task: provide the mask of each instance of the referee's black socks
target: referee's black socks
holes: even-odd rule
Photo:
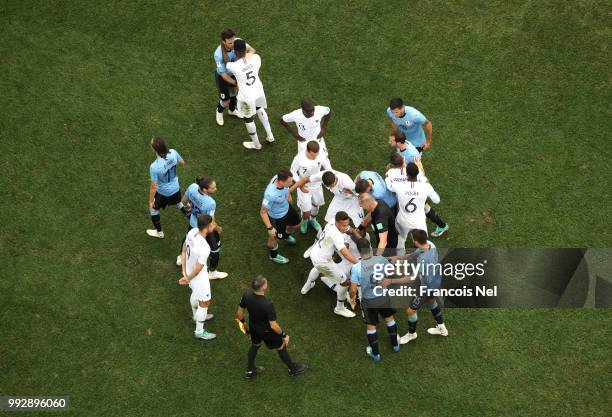
[[[446,226],[446,222],[442,220],[440,216],[437,213],[432,207],[429,207],[429,211],[426,212],[426,217],[431,221],[437,225],[439,227],[443,228]]]
[[[258,350],[260,346],[259,346],[252,344],[251,347],[248,352],[248,361],[247,370],[254,370],[255,368],[255,360]]]
[[[290,370],[294,369],[295,365],[292,361],[286,348],[285,346],[283,349],[278,351],[278,354],[280,358],[285,364],[288,368]]]
[[[236,109],[237,99],[235,96],[230,98],[229,109],[231,111],[235,111]]]

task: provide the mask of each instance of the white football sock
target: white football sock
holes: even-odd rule
[[[190,298],[190,302],[192,310],[192,316],[195,317],[198,306],[198,302],[193,293],[192,294]]]
[[[195,316],[196,318],[196,332],[201,333],[204,329],[204,324],[207,314],[207,307],[202,307],[198,306]]]
[[[257,110],[257,114],[266,132],[267,137],[273,137],[270,124],[269,119],[265,110],[266,109],[260,108],[261,109]]]
[[[250,122],[245,123],[246,128],[252,141],[254,144],[259,146],[260,144],[258,137],[257,132],[256,126],[254,121]]]
[[[311,283],[316,281],[320,274],[318,270],[317,269],[313,267],[310,271],[307,280],[307,282]]]
[[[347,298],[348,288],[341,285],[337,285],[336,287],[337,297],[337,308],[343,308],[345,307],[344,302]]]

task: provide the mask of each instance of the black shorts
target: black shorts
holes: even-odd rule
[[[220,235],[219,234],[216,230],[211,233],[210,233],[206,236],[206,240],[210,247],[211,252],[216,252],[220,249],[221,245]]]
[[[435,300],[435,297],[431,296],[424,296],[416,295],[411,298],[409,305],[410,308],[414,310],[419,310],[425,301],[429,303],[433,300]],[[421,281],[418,277],[414,282],[413,287],[419,289],[420,289],[421,285]]]
[[[283,217],[279,219],[275,219],[270,216],[270,221],[272,225],[276,230],[278,239],[288,239],[288,234],[286,231],[287,226],[295,226],[300,224],[301,219],[297,212],[290,204],[288,211]]]
[[[367,325],[371,325],[376,326],[379,322],[379,315],[383,317],[383,319],[393,316],[397,312],[391,308],[362,308],[362,316],[364,321]]]
[[[164,209],[169,205],[178,205],[181,201],[181,194],[180,189],[178,192],[170,196],[164,196],[156,192],[154,199],[154,203],[153,207],[155,210]]]
[[[220,100],[229,100],[232,96],[232,89],[236,87],[228,83],[215,71],[215,78],[216,84],[219,94]],[[230,76],[234,79],[236,77]]]
[[[262,334],[250,333],[252,343],[258,345],[263,341],[266,346],[270,349],[277,349],[281,347],[283,343],[283,338],[278,334],[272,331]]]

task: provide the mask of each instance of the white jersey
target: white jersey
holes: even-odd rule
[[[330,113],[330,108],[323,106],[315,106],[314,115],[309,118],[305,117],[301,108],[291,112],[282,116],[282,120],[287,123],[295,122],[298,134],[298,135],[308,141],[313,140],[317,140],[321,130],[321,122],[322,118]]]
[[[332,194],[336,197],[347,200],[358,199],[358,195],[354,192],[355,184],[351,178],[347,174],[334,170],[330,170],[333,171],[337,179],[336,183],[333,187],[329,189]],[[322,183],[322,178],[325,171],[320,172],[310,176],[310,183],[314,186]]]
[[[294,157],[290,170],[293,175],[295,180],[302,179],[312,176],[324,170],[330,170],[332,169],[327,158],[320,153],[317,156],[314,160],[310,159],[304,151]],[[311,184],[313,189],[322,187],[320,183],[318,184]]]
[[[258,72],[261,66],[261,59],[259,55],[254,54],[248,58],[241,58],[234,62],[230,62],[226,63],[226,68],[229,73],[235,76],[238,86],[238,91],[237,100],[246,102],[253,101],[260,97],[265,95],[262,82],[261,83]]]
[[[407,180],[407,176],[406,172],[404,168],[392,168],[387,171],[385,179],[386,184],[388,189],[391,190],[391,184],[395,182],[404,182]],[[417,176],[417,181],[422,182],[428,182],[427,177],[420,172]]]
[[[387,174],[387,185],[389,189],[396,194],[399,206],[399,211],[397,219],[405,224],[413,226],[422,226],[425,222],[425,204],[428,197],[435,204],[440,203],[440,198],[431,185],[425,181],[410,181],[406,175],[395,176]]]
[[[198,228],[193,228],[188,232],[185,243],[186,247],[186,265],[185,263],[186,273],[189,275],[195,270],[197,263],[204,265],[204,266],[197,276],[190,281],[190,288],[198,281],[203,279],[208,280],[207,261],[211,250],[209,245],[204,237],[198,234]]]
[[[344,242],[344,233],[340,232],[334,223],[328,223],[318,237],[311,250],[310,257],[312,261],[321,263],[332,262],[332,257],[335,251],[339,251],[345,247]]]

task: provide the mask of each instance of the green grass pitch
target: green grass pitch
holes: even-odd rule
[[[610,410],[612,310],[443,310],[452,337],[428,338],[423,328],[432,322],[427,312],[421,314],[419,341],[392,355],[381,336],[383,361],[375,365],[364,357],[365,329],[360,319],[344,320],[332,314],[334,298],[320,283],[307,297],[298,293],[310,264],[299,255],[313,239],[312,232],[294,248],[281,249],[292,261],[283,267],[267,261],[264,231],[258,213],[264,186],[277,169],[289,165],[297,147],[277,121],[306,95],[333,109],[327,139],[333,166],[352,175],[365,168],[382,171],[388,155],[386,105],[397,94],[422,111],[433,123],[433,147],[424,160],[430,179],[443,199],[439,210],[452,226],[448,236],[435,241],[446,247],[609,247],[612,241],[610,214],[611,143],[610,5],[602,1],[329,1],[248,2],[0,0],[0,152],[3,205],[0,226],[0,395],[70,395],[72,416],[333,416],[337,415],[484,416],[606,416]],[[218,179],[217,218],[225,230],[221,267],[231,274],[225,282],[212,282],[215,342],[193,341],[187,288],[177,286],[179,271],[174,262],[186,224],[175,208],[162,212],[166,240],[148,238],[148,166],[154,158],[147,145],[152,134],[163,135],[188,163],[179,174],[183,190],[197,175],[212,174]],[[232,27],[258,50],[276,143],[257,153],[241,148],[247,134],[240,120],[227,117],[223,129],[213,122],[216,99],[212,54],[223,26]],[[261,350],[257,361],[268,369],[256,382],[243,379],[248,343],[231,321],[241,293],[256,273],[267,274],[281,324],[292,335],[291,355],[312,367],[305,375],[289,379],[275,353]],[[407,320],[400,314],[400,331],[405,333]]]

